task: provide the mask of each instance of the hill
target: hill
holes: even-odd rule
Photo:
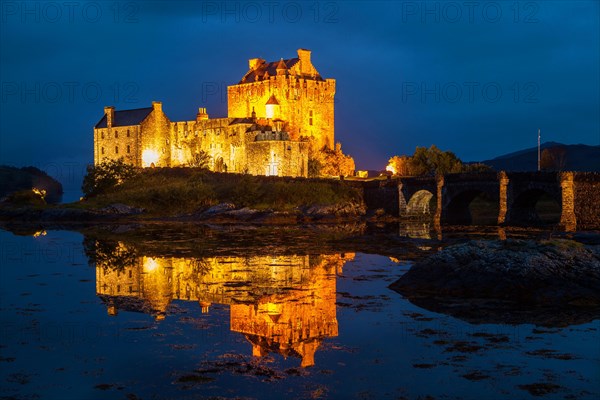
[[[46,191],[46,196],[45,198],[48,203],[57,203],[61,201],[63,190],[61,183],[48,175],[43,171],[32,166],[20,168],[3,165],[0,165],[0,199],[14,192],[25,190],[29,190],[33,188],[42,189]]]
[[[600,146],[592,146],[580,144],[572,145],[566,145],[554,142],[546,142],[541,145],[541,150],[549,149],[564,148],[564,166],[561,170],[600,172]],[[533,147],[499,156],[490,160],[481,161],[481,163],[488,165],[498,171],[537,171],[537,147]]]

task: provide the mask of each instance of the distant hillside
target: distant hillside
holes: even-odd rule
[[[61,183],[48,175],[43,171],[34,167],[26,167],[20,168],[2,165],[0,165],[0,199],[16,191],[27,190],[34,188],[46,190],[46,201],[49,203],[57,203],[61,201],[63,190]]]
[[[546,142],[541,145],[541,150],[561,147],[565,150],[564,157],[564,166],[563,170],[576,171],[585,171],[600,172],[600,146],[592,146],[580,144],[574,145],[565,145],[554,142]],[[537,171],[537,147],[534,147],[503,155],[490,160],[481,161],[481,163],[488,165],[498,171]]]

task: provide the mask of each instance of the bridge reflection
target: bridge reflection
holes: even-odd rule
[[[301,358],[301,367],[314,366],[314,355],[324,338],[338,336],[338,325],[336,314],[336,276],[341,273],[344,263],[354,258],[354,254],[247,256],[223,256],[196,258],[186,257],[169,257],[137,255],[136,250],[119,241],[108,252],[105,244],[97,243],[96,272],[96,292],[105,304],[109,315],[115,316],[121,311],[142,312],[153,315],[156,320],[161,321],[168,315],[170,303],[174,300],[193,301],[199,303],[199,312],[209,313],[212,304],[224,304],[230,307],[230,330],[244,334],[252,346],[252,354],[260,358],[271,352]]]

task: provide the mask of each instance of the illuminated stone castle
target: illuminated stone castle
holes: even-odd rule
[[[298,57],[272,62],[257,58],[249,60],[249,70],[237,84],[228,87],[228,118],[210,118],[205,108],[200,108],[195,120],[173,122],[163,113],[161,102],[153,102],[151,107],[128,110],[117,110],[113,107],[105,107],[103,116],[94,128],[94,163],[123,158],[127,163],[140,167],[161,167],[194,166],[202,153],[210,156],[209,169],[218,172],[230,172],[280,176],[308,176],[308,160],[310,141],[317,150],[325,146],[332,149],[334,144],[334,108],[335,80],[322,78],[311,62],[311,51],[299,48]]]
[[[336,311],[336,276],[341,273],[344,263],[354,258],[354,254],[315,256],[299,255],[239,257],[209,257],[200,259],[173,257],[158,257],[136,256],[124,265],[116,266],[107,260],[96,262],[96,293],[107,306],[109,315],[117,315],[119,311],[143,312],[153,315],[157,321],[164,319],[168,313],[170,303],[174,300],[193,301],[199,303],[198,312],[208,313],[212,304],[224,304],[230,307],[230,327],[232,331],[242,333],[252,345],[252,354],[260,358],[272,352],[300,358],[302,367],[314,366],[314,355],[324,338],[338,336],[338,326]],[[124,259],[121,255],[127,253],[127,246],[120,243],[115,251],[116,259]]]

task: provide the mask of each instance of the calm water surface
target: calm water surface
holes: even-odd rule
[[[195,248],[184,235],[170,234],[167,239],[141,233],[133,240],[103,240],[68,231],[39,232],[38,236],[18,236],[0,229],[0,399],[196,399],[200,398],[401,399],[505,399],[597,399],[600,394],[600,319],[579,319],[575,325],[544,327],[527,324],[510,325],[497,323],[492,316],[478,325],[418,307],[387,287],[411,267],[408,258],[325,250],[299,251],[292,240],[289,247],[252,241],[252,231],[215,246]],[[420,238],[425,250],[435,246]],[[206,242],[221,240],[206,235]]]

